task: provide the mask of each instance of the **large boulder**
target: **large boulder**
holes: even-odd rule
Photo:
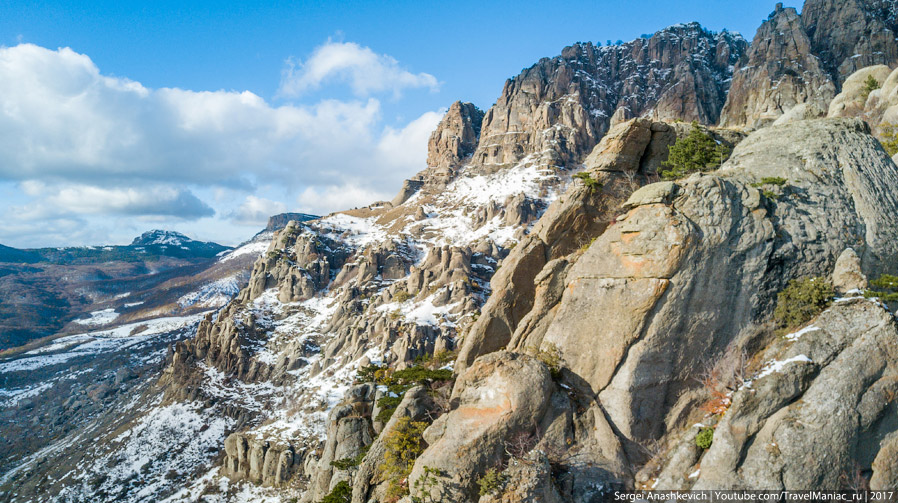
[[[416,481],[424,476],[426,467],[438,472],[439,485],[430,492],[440,494],[444,501],[476,501],[477,488],[476,481],[488,469],[499,465],[502,460],[506,441],[513,433],[532,431],[546,410],[553,385],[547,368],[534,358],[517,353],[497,352],[478,359],[457,381],[452,396],[453,410],[440,418],[424,433],[429,445],[416,461],[409,480]],[[413,485],[413,495],[419,495]]]

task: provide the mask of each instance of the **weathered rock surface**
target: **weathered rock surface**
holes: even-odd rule
[[[547,369],[534,358],[516,353],[496,352],[479,359],[457,380],[452,396],[453,410],[433,423],[425,436],[432,442],[416,461],[409,480],[419,480],[424,474],[424,466],[436,469],[439,474],[439,486],[431,492],[438,493],[444,501],[474,501],[477,493],[476,479],[489,468],[501,463],[505,441],[513,433],[532,429],[545,412],[552,389],[552,383]]]
[[[835,96],[836,88],[829,74],[823,69],[820,61],[812,52],[810,40],[804,30],[801,19],[794,8],[783,8],[780,3],[777,8],[759,28],[747,53],[747,61],[740,63],[734,73],[733,80],[720,120],[721,126],[758,128],[767,125],[798,106],[802,107],[792,113],[803,119],[825,116],[829,102]]]
[[[802,10],[802,22],[810,39],[813,53],[819,56],[826,70],[837,84],[837,90],[848,76],[861,68],[882,64],[891,67],[898,65],[898,43],[895,38],[898,31],[898,3],[891,0],[806,0]]]
[[[812,326],[780,340],[763,354],[761,372],[733,394],[731,405],[716,427],[710,449],[703,453],[694,450],[687,456],[677,454],[669,457],[664,472],[680,474],[676,484],[669,475],[658,479],[658,489],[754,488],[759,489],[850,489],[868,479],[872,489],[894,488],[897,483],[893,461],[885,461],[893,448],[889,442],[897,430],[895,393],[898,388],[898,327],[893,316],[878,303],[861,298],[838,302],[814,321]]]
[[[769,315],[776,293],[788,278],[815,275],[831,271],[839,254],[848,246],[856,246],[866,271],[876,271],[891,263],[898,253],[895,242],[885,238],[898,230],[888,216],[898,204],[887,188],[898,181],[898,173],[860,121],[823,120],[760,130],[738,145],[731,159],[714,175],[691,177],[678,183],[678,196],[669,204],[652,203],[634,208],[595,241],[567,274],[567,288],[542,344],[559,347],[572,374],[570,383],[589,393],[596,393],[612,424],[626,438],[643,441],[663,434],[665,416],[700,367],[702,359],[722,349]],[[788,177],[789,192],[775,200],[764,199],[751,184],[768,175]],[[875,208],[870,203],[875,199],[881,203]]]
[[[876,65],[863,68],[852,74],[845,81],[841,91],[830,104],[828,111],[828,117],[852,117],[861,116],[866,108],[866,104],[872,93],[866,89],[866,82],[871,76],[881,85],[886,81],[891,72],[890,67],[883,65]],[[882,90],[873,97],[873,102],[880,98]]]
[[[538,346],[548,325],[548,316],[553,316],[561,285],[557,277],[561,263],[554,261],[586,246],[608,226],[620,212],[621,205],[636,189],[658,178],[657,171],[667,158],[669,146],[688,133],[690,126],[685,124],[670,124],[638,119],[614,126],[588,156],[584,165],[589,176],[601,184],[598,189],[575,183],[549,207],[530,233],[507,257],[491,281],[493,293],[482,309],[482,315],[468,332],[460,349],[457,368],[461,373],[478,356],[500,349],[514,340],[512,347],[520,350],[530,346]],[[548,265],[557,271],[545,274],[538,287],[534,280]],[[719,141],[732,144],[731,139],[718,137]],[[658,186],[670,188],[670,183]]]
[[[500,98],[484,117],[480,142],[472,161],[484,170],[496,170],[513,165],[528,156],[537,156],[547,165],[566,165],[577,161],[590,152],[610,126],[636,117],[647,117],[654,120],[696,120],[705,124],[716,123],[725,100],[732,69],[748,46],[740,36],[725,32],[714,34],[695,23],[667,28],[646,39],[639,39],[620,45],[598,47],[590,43],[578,44],[565,48],[560,56],[543,60],[506,83]]]
[[[428,183],[444,185],[455,176],[458,170],[463,164],[474,152],[478,144],[484,113],[471,103],[454,102],[451,106],[437,128],[431,135],[428,145],[428,153],[427,164],[430,170],[426,179]]]
[[[858,290],[862,291],[867,288],[867,279],[862,270],[860,259],[852,248],[848,248],[840,254],[836,262],[832,277],[832,283],[836,293],[842,295],[854,290]]]

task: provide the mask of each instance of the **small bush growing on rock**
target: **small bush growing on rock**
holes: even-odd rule
[[[864,292],[865,297],[874,297],[882,299],[880,300],[891,302],[898,301],[898,276],[883,274],[878,278],[870,281],[870,286],[877,289],[869,289]]]
[[[697,121],[693,121],[691,131],[688,136],[678,139],[675,144],[669,147],[669,158],[661,164],[671,169],[662,171],[661,175],[666,181],[681,178],[693,172],[704,172],[713,170],[720,166],[729,156],[731,150],[724,145],[717,143],[712,136],[701,129]]]
[[[387,495],[392,498],[400,498],[409,493],[407,478],[411,471],[415,461],[425,448],[425,443],[423,439],[423,432],[429,423],[414,421],[408,416],[399,419],[394,429],[387,434],[384,443],[385,451],[384,460],[380,466],[380,470],[388,482]]]
[[[374,420],[376,421],[386,423],[392,416],[401,401],[402,397],[400,396],[395,397],[391,396],[384,396],[377,401],[377,403],[381,408]]]
[[[879,124],[879,140],[886,152],[891,156],[898,154],[898,125],[886,122]]]
[[[403,303],[412,298],[411,294],[404,290],[400,290],[394,295],[392,300],[399,303]]]
[[[376,416],[375,421],[387,422],[400,402],[404,393],[416,385],[423,384],[430,385],[441,382],[450,381],[453,377],[453,371],[449,369],[430,369],[426,364],[411,367],[398,371],[387,368],[379,369],[374,375],[376,384],[387,386],[388,390],[397,396],[385,396],[378,400],[378,405],[384,408]]]
[[[798,327],[810,320],[829,306],[834,298],[833,286],[825,279],[821,277],[811,277],[807,278],[790,280],[786,288],[778,294],[776,307],[774,313],[774,319],[781,326],[788,328]]]
[[[544,344],[545,349],[533,346],[528,348],[527,352],[535,357],[547,367],[553,378],[559,378],[561,374],[561,369],[563,364],[563,360],[560,349],[553,343]]]
[[[344,481],[339,481],[334,487],[331,492],[322,498],[319,503],[350,503],[352,499],[352,489],[348,482]]]
[[[704,450],[706,450],[710,448],[713,442],[714,429],[710,427],[707,427],[700,430],[695,439],[696,446]]]
[[[414,487],[420,496],[412,496],[412,503],[433,503],[443,501],[438,497],[433,497],[433,491],[439,486],[439,478],[440,472],[434,467],[424,466],[422,476],[414,482]]]
[[[866,102],[867,99],[872,91],[880,88],[882,86],[880,84],[873,75],[868,75],[867,79],[865,80],[864,87],[862,90],[861,95],[862,100]]]
[[[374,364],[360,367],[357,373],[355,381],[358,384],[370,382],[374,382],[377,380],[375,376],[377,372],[385,368],[386,367]]]
[[[779,198],[779,194],[770,190],[764,190],[763,189],[762,194],[765,198],[773,200],[777,200]]]
[[[785,178],[779,177],[763,177],[760,182],[750,184],[754,187],[760,187],[766,185],[771,185],[782,186],[786,185],[787,181]]]
[[[370,445],[363,447],[359,452],[358,455],[352,458],[344,458],[330,462],[330,465],[340,470],[344,470],[351,471],[360,465],[370,448]]]
[[[602,188],[602,183],[595,179],[586,171],[576,173],[572,177],[581,181],[590,191],[594,191]]]
[[[507,476],[495,468],[488,468],[482,477],[478,478],[479,492],[480,496],[492,495],[500,491],[503,487],[507,479]]]

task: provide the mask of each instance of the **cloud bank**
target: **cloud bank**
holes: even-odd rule
[[[23,221],[39,221],[52,228],[52,219],[68,224],[88,217],[119,216],[178,221],[212,217],[241,225],[258,225],[266,212],[289,210],[324,213],[391,197],[402,179],[425,167],[427,139],[441,117],[438,112],[427,112],[398,128],[384,126],[382,104],[374,95],[422,87],[436,90],[437,80],[427,73],[411,74],[394,59],[357,44],[329,42],[316,49],[304,63],[293,65],[284,74],[280,92],[297,96],[333,80],[348,85],[357,97],[347,101],[325,99],[309,104],[273,105],[250,91],[193,91],[174,88],[151,89],[129,79],[104,75],[88,56],[66,48],[51,50],[28,43],[0,49],[0,184],[15,185],[22,197],[0,209],[8,223],[0,225],[0,242],[35,245],[23,232]],[[207,194],[218,187],[231,192],[230,204],[209,200]],[[273,186],[279,188],[276,195],[259,192]]]

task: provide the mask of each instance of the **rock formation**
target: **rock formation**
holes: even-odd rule
[[[828,103],[835,96],[835,85],[817,57],[811,52],[811,43],[804,30],[801,19],[794,8],[783,8],[780,3],[777,8],[759,28],[747,53],[747,61],[739,65],[734,73],[733,81],[719,122],[724,127],[743,126],[755,128],[767,125],[797,106],[801,107],[799,119],[820,117],[825,115]],[[797,109],[792,115],[799,114]]]
[[[510,166],[529,156],[540,156],[546,164],[562,165],[575,161],[590,152],[610,126],[637,117],[647,117],[655,120],[676,119],[712,124],[717,122],[728,90],[733,64],[740,59],[748,44],[740,37],[727,32],[713,34],[695,23],[670,27],[651,36],[620,45],[598,47],[590,43],[578,44],[565,48],[560,56],[543,60],[507,82],[498,101],[485,115],[479,145],[472,160],[484,170],[495,170]]]
[[[802,10],[802,22],[811,41],[812,52],[820,57],[824,68],[837,84],[837,90],[848,76],[862,68],[880,64],[892,67],[898,66],[898,43],[895,38],[898,33],[898,4],[891,0],[806,0]]]

